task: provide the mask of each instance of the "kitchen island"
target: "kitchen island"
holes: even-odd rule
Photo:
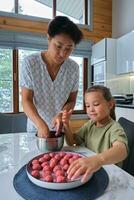
[[[1,200],[23,200],[23,199],[15,190],[13,186],[13,180],[14,176],[22,166],[26,164],[30,160],[34,157],[42,153],[37,149],[35,135],[30,133],[15,133],[13,134],[0,134],[0,182]],[[96,199],[101,200],[120,200],[124,199],[133,200],[134,198],[134,177],[130,175],[118,167],[114,165],[105,165],[104,168],[108,174],[109,178],[109,184],[103,195]],[[93,152],[92,152],[86,148],[82,147],[74,147],[64,146],[63,150],[72,150],[76,152],[84,154],[85,156],[89,156],[93,154]]]

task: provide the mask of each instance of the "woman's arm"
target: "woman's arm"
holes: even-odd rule
[[[77,95],[77,91],[70,93],[70,95],[67,101],[64,105],[62,109],[63,111],[66,110],[68,111],[72,109],[73,110],[75,106],[76,102]]]
[[[22,87],[22,103],[24,111],[26,114],[33,122],[36,126],[38,131],[38,136],[41,137],[49,137],[50,135],[49,130],[47,125],[44,121],[40,116],[38,113],[38,112],[33,102],[33,91],[26,88]]]

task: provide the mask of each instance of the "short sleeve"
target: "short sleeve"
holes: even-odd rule
[[[123,129],[120,125],[121,124],[117,123],[116,126],[115,130],[113,125],[113,129],[111,131],[111,136],[110,134],[111,140],[112,145],[115,141],[119,141],[124,143],[126,146],[128,153],[129,151],[128,144],[128,140],[126,135]]]
[[[30,66],[30,63],[27,58],[25,58],[22,63],[20,67],[20,85],[21,87],[25,87],[29,89],[33,90],[33,85],[32,78],[31,67],[33,66]]]
[[[85,146],[86,137],[87,133],[89,133],[90,126],[90,122],[89,121],[83,125],[78,131],[74,133],[74,137],[77,145],[80,145]]]

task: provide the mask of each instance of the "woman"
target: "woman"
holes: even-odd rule
[[[50,23],[48,27],[48,50],[35,54],[28,56],[24,61],[21,68],[21,79],[20,83],[22,91],[22,102],[24,111],[28,117],[27,132],[34,132],[37,130],[39,137],[45,137],[45,138],[50,136],[49,130],[55,129],[58,134],[62,129],[62,125],[61,112],[64,110],[69,110],[74,108],[76,100],[78,88],[79,76],[79,68],[76,62],[68,58],[75,47],[76,43],[77,44],[81,41],[82,37],[82,33],[78,27],[71,21],[66,17],[60,16],[56,16]]]

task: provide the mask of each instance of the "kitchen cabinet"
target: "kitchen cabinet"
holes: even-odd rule
[[[117,107],[116,107],[115,111],[116,117],[117,122],[119,118],[122,117],[123,117],[129,120],[134,122],[134,109],[132,108],[131,110],[131,108]]]
[[[116,75],[116,41],[117,43],[116,39],[110,38],[104,38],[104,39],[92,46],[92,50],[91,63],[93,77],[92,78],[92,84],[94,85],[98,84],[105,85],[108,87],[110,86],[110,81],[114,79]]]
[[[93,65],[102,61],[105,61],[106,57],[106,48],[105,50],[106,44],[106,39],[104,39],[100,41],[92,46],[92,52],[91,61],[91,65]]]
[[[131,32],[123,36],[118,39],[117,40],[117,74],[121,74],[134,72],[134,31]]]

